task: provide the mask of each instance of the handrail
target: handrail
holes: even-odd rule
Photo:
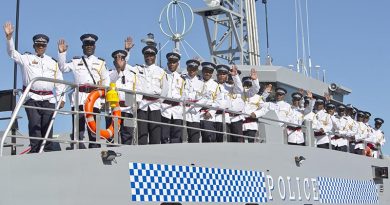
[[[141,92],[117,88],[117,90],[134,95],[140,95],[159,98],[159,101],[168,100],[180,103],[183,108],[183,125],[176,125],[167,123],[138,119],[136,115],[136,111],[134,112],[135,116],[131,118],[125,117],[119,117],[104,113],[93,113],[78,110],[78,100],[79,84],[72,83],[67,81],[41,77],[33,79],[27,86],[20,98],[10,119],[10,122],[5,131],[2,137],[0,147],[0,157],[3,156],[4,147],[5,141],[8,136],[17,138],[32,139],[57,142],[76,144],[76,148],[79,148],[79,143],[89,142],[91,141],[80,141],[78,134],[79,134],[78,129],[79,114],[91,114],[96,116],[105,117],[112,117],[117,124],[116,119],[132,120],[171,126],[180,127],[184,129],[183,135],[187,136],[184,130],[188,128],[185,123],[186,122],[185,115],[186,105],[191,105],[197,107],[202,107],[214,110],[222,111],[222,120],[225,125],[225,113],[229,113],[249,117],[250,115],[245,113],[234,111],[228,109],[211,106],[181,99],[177,99]],[[76,115],[74,121],[76,130],[74,132],[74,140],[63,140],[47,138],[46,133],[45,138],[39,137],[12,135],[8,135],[16,118],[21,118],[17,115],[21,108],[21,107],[53,111],[56,113]],[[59,109],[58,105],[54,108],[37,107],[25,105],[23,105],[32,86],[36,81],[43,81],[64,84],[75,90],[74,110],[66,111]],[[305,131],[305,142],[308,142],[307,146],[313,146],[312,141],[316,139],[312,135],[313,130],[310,124],[301,125],[283,121],[276,119],[264,117],[260,117],[258,122],[261,123],[270,123],[268,122],[282,123],[281,127],[285,128],[288,126],[294,126],[303,128]],[[190,128],[201,131],[205,131],[224,135],[223,140],[225,143],[227,140],[227,135],[240,137],[247,139],[260,139],[259,136],[255,137],[251,137],[243,135],[235,134],[226,131],[226,124],[223,131],[216,131],[199,128]],[[102,142],[97,141],[101,139],[99,134],[97,132],[95,144],[122,146],[122,144]],[[95,88],[106,89],[109,87],[98,85],[93,85]],[[137,108],[137,104],[134,99],[133,104],[128,107]],[[138,136],[136,133],[133,138],[138,142]],[[186,136],[183,140],[183,142],[187,142]],[[331,148],[331,139],[329,143]],[[134,132],[138,132],[136,128]],[[114,133],[118,133],[115,129]],[[114,126],[116,130],[117,126]],[[118,137],[116,135],[114,139]]]
[[[3,155],[4,144],[8,134],[10,131],[19,111],[23,104],[33,84],[34,83],[38,81],[46,81],[56,83],[61,83],[73,87],[75,86],[74,83],[66,82],[68,81],[54,79],[41,77],[37,77],[37,78],[32,79],[30,83],[26,86],[25,90],[23,93],[16,106],[13,113],[12,114],[10,122],[5,131],[2,137],[0,145],[0,157],[4,156]]]

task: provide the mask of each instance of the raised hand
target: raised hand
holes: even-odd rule
[[[65,41],[64,39],[60,39],[58,42],[58,49],[59,53],[62,53],[67,51],[68,47],[68,46]]]
[[[257,73],[255,68],[252,68],[251,70],[250,77],[253,81],[254,80],[258,79]]]
[[[232,76],[236,76],[238,73],[238,71],[236,70],[238,70],[236,65],[232,65],[232,67],[230,71],[230,73]]]
[[[328,103],[331,99],[332,99],[330,94],[325,92],[324,95],[325,98]]]
[[[313,95],[311,91],[309,90],[306,91],[307,94],[306,95],[309,99],[313,99]]]
[[[257,118],[255,113],[253,111],[250,115],[251,118]]]
[[[6,22],[3,27],[4,29],[4,30],[7,40],[10,40],[14,31],[13,24],[12,26],[11,22]]]
[[[269,84],[265,87],[264,92],[266,92],[270,93],[272,89],[272,84]]]
[[[133,48],[135,44],[134,45],[133,40],[131,36],[128,36],[125,40],[125,50],[129,52],[131,48]]]

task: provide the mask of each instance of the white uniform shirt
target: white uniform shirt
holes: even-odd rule
[[[200,104],[204,104],[210,106],[214,106],[214,102],[216,99],[217,98],[216,93],[219,84],[212,79],[210,79],[207,81],[202,80],[203,84],[201,95],[202,96],[198,103]],[[213,121],[215,120],[215,116],[216,110],[210,109],[202,109],[201,112],[200,116],[200,120]],[[207,112],[211,114],[211,118],[210,118],[206,120],[203,115]]]
[[[331,117],[331,118],[333,126],[332,130],[334,134],[331,135],[331,137],[335,137],[333,136],[337,135],[342,138],[336,139],[332,139],[331,141],[332,145],[337,146],[339,147],[348,145],[348,139],[346,138],[351,136],[344,134],[348,132],[348,126],[347,128],[348,119],[345,115],[341,117],[336,114]]]
[[[182,98],[184,100],[196,103],[198,103],[202,96],[201,95],[204,82],[200,80],[198,76],[191,78],[187,75],[185,75],[183,76],[185,80]],[[190,105],[189,105],[187,106],[186,107],[186,121],[191,122],[200,122],[200,111],[201,107],[194,106]]]
[[[138,91],[139,86],[140,86],[137,79],[137,73],[138,71],[133,67],[127,64],[124,70],[118,73],[116,69],[109,71],[109,74],[111,83],[115,83],[117,88],[122,89],[124,89],[134,91]],[[125,112],[133,114],[133,110],[131,108],[132,105],[126,105],[126,107],[122,107],[120,108],[122,112]],[[118,91],[119,99],[121,101],[125,101],[125,92],[121,91]],[[138,95],[135,98],[137,102],[140,101],[140,100],[142,96]],[[123,79],[124,81],[121,80]]]
[[[368,129],[367,125],[363,122],[357,122],[357,132],[355,136],[355,142],[356,140],[355,149],[364,149],[364,142],[368,137]],[[358,143],[358,142],[362,142],[363,143]]]
[[[236,76],[232,76],[234,83],[231,85],[227,83],[219,84],[218,85],[216,92],[217,97],[213,106],[224,109],[229,109],[233,111],[239,112],[243,110],[244,106],[244,102],[241,97],[241,94],[243,94],[243,88],[242,83],[238,75],[234,75]],[[223,122],[222,114],[216,114],[215,119],[216,122]],[[229,113],[225,113],[225,122],[230,124],[231,120]],[[242,117],[238,116],[233,118],[234,122],[244,119]]]
[[[184,85],[184,80],[178,72],[171,72],[167,69],[165,77],[163,79],[163,85],[162,95],[171,98],[180,100],[181,98],[182,100],[182,96]],[[183,110],[182,103],[179,103],[179,105],[175,106],[163,102],[161,104],[161,115],[166,118],[171,119],[171,118],[176,119],[183,119]]]
[[[93,55],[89,56],[83,56],[88,66],[89,72],[81,57],[75,57],[66,64],[66,52],[62,52],[64,53],[59,53],[59,67],[62,72],[72,72],[74,77],[75,83],[79,85],[89,85],[93,86],[95,79],[96,84],[104,86],[109,86],[110,80],[108,72],[106,66],[105,61]],[[90,93],[79,92],[79,105],[84,105],[85,101]],[[97,99],[94,105],[94,107],[100,108],[101,104],[105,101],[101,99]],[[74,107],[75,92],[72,95],[72,101],[71,106]],[[93,77],[92,79],[91,74]]]
[[[263,96],[261,96],[257,94],[254,95],[254,96],[247,98],[244,97],[244,100],[245,104],[243,112],[246,114],[250,115],[250,114],[259,110],[262,108],[264,103]],[[256,121],[254,121],[249,118],[248,118],[244,121],[243,126],[243,131],[252,130],[258,130],[258,126]],[[256,117],[260,117],[262,116],[258,116]],[[264,112],[263,115],[265,114]]]
[[[323,110],[318,111],[315,116],[314,118],[313,125],[313,129],[318,130],[322,128],[324,130],[325,134],[321,136],[315,136],[315,137],[317,140],[317,145],[328,143],[330,142],[329,139],[329,133],[332,129],[333,125],[332,126],[331,116],[324,110],[326,109],[321,109]]]
[[[9,40],[7,40],[7,51],[9,56],[18,64],[19,64],[22,72],[23,86],[27,86],[34,78],[39,77],[43,77],[61,80],[63,80],[62,72],[58,69],[58,65],[56,61],[52,58],[45,54],[41,57],[28,53],[24,54],[20,54],[15,48],[14,43],[12,38]],[[32,85],[31,89],[35,91],[51,91],[55,90],[55,92],[57,99],[52,94],[46,95],[39,95],[29,91],[28,97],[34,100],[41,101],[47,100],[51,103],[56,103],[59,99],[60,95],[65,91],[65,85],[51,82],[37,81]],[[65,95],[62,100],[65,101]]]
[[[275,103],[270,103],[269,109],[275,111],[277,115],[279,120],[282,121],[286,122],[290,122],[290,116],[292,115],[292,111],[291,106],[290,104],[284,101],[279,101]],[[283,123],[280,124],[283,125]]]
[[[303,133],[301,129],[295,130],[287,129],[288,141],[288,142],[293,143],[297,143],[299,144],[304,142],[304,137]],[[291,110],[292,110],[289,119],[290,117],[290,122],[298,125],[302,125],[303,121],[303,109],[301,109],[298,107],[292,107]]]
[[[140,82],[141,87],[140,88],[142,92],[151,94],[156,95],[161,95],[162,93],[163,83],[163,79],[166,73],[163,69],[158,66],[154,64],[153,65],[147,66],[146,65],[142,66],[137,66],[138,71],[138,75]],[[147,111],[149,107],[151,111],[157,110],[161,110],[161,100],[148,100],[146,96],[145,95],[139,104],[139,109],[146,111]]]
[[[386,141],[384,136],[384,132],[383,131],[379,129],[374,128],[373,127],[372,132],[369,137],[370,138],[366,140],[369,142],[370,142],[376,147],[377,144],[380,144],[382,147]]]

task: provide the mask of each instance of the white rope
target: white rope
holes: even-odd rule
[[[189,58],[190,58],[188,53],[184,45],[185,44],[180,44],[182,47],[188,59]]]
[[[162,46],[158,52],[161,52],[159,51],[163,50],[164,47],[168,44],[170,40],[167,40],[165,44]]]
[[[183,39],[184,42],[197,54],[200,58],[204,59],[191,45],[185,40]]]

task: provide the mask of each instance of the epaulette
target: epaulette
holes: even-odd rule
[[[81,59],[81,57],[79,56],[74,56],[73,59]]]
[[[99,60],[104,61],[106,61],[102,58],[98,57]]]
[[[144,67],[146,66],[137,64],[135,65],[138,66],[142,68],[146,68]]]
[[[188,74],[181,74],[180,77],[185,80],[187,75]]]
[[[128,70],[131,72],[136,75],[137,73],[135,71],[131,70]]]
[[[384,131],[380,131],[382,132],[383,135],[384,133]]]
[[[31,53],[26,51],[26,52],[23,53],[25,54],[31,55]]]
[[[55,58],[51,57],[53,61],[54,60],[56,62],[58,62]]]
[[[203,78],[199,75],[197,75],[197,78],[200,80]]]

